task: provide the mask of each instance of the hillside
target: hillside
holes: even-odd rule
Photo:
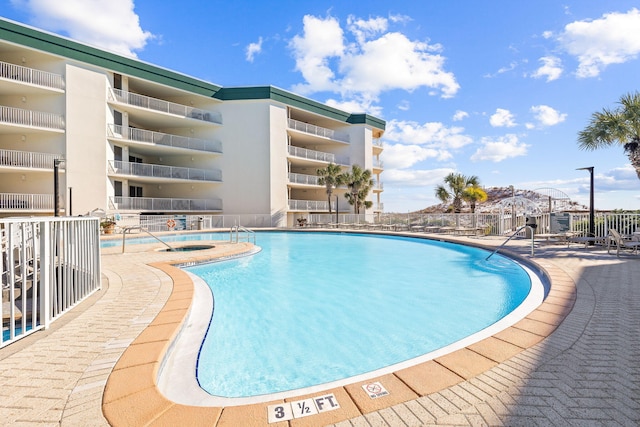
[[[504,199],[512,197],[512,190],[508,187],[490,187],[484,189],[488,197],[487,201],[476,205],[476,212],[480,213],[487,212],[494,212],[499,209],[499,202]],[[515,197],[524,197],[535,203],[542,211],[547,211],[549,204],[549,192],[544,193],[528,190],[514,189]],[[588,210],[588,207],[570,201],[570,199],[557,195],[552,197],[552,203],[558,204],[562,204],[565,209],[578,210],[576,211]],[[414,213],[444,213],[450,204],[436,204]],[[467,203],[463,203],[463,208],[462,212],[471,212]]]

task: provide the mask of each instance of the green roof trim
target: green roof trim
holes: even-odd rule
[[[365,124],[381,130],[385,129],[386,123],[384,120],[365,114],[351,114],[310,99],[295,94],[273,86],[256,86],[254,87],[245,87],[221,88],[213,97],[224,101],[241,100],[247,100],[270,99],[295,107],[351,124]]]
[[[136,60],[108,52],[61,37],[2,19],[0,19],[0,39],[74,60],[104,68],[123,74],[140,78],[206,96],[212,96],[221,88],[219,86],[159,67]]]
[[[272,86],[238,87],[226,88],[176,72],[92,47],[75,41],[0,18],[0,39],[13,43],[98,67],[198,94],[215,98],[223,101],[271,99],[295,107],[351,124],[364,124],[384,131],[386,124],[384,120],[364,114],[351,114],[318,102]]]

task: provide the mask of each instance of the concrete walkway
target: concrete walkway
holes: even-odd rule
[[[546,339],[486,372],[445,390],[336,424],[340,426],[513,425],[640,426],[640,256],[625,255],[618,258],[602,249],[551,245],[537,248],[533,260],[560,269],[574,280],[577,290],[577,299],[572,310],[561,325]],[[133,254],[103,254],[102,263],[105,287],[55,323],[51,329],[33,335],[0,350],[0,426],[95,426],[108,425],[102,414],[102,398],[106,381],[113,367],[127,347],[155,317],[169,297],[173,286],[168,275],[146,264],[169,259],[173,254],[146,251],[142,246]],[[523,255],[528,254],[527,242],[517,241],[509,244],[508,248]],[[464,240],[487,245],[498,245],[502,240],[459,238]]]

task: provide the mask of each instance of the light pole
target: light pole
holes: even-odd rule
[[[594,220],[595,222],[594,205],[594,166],[588,167],[578,168],[575,170],[588,170],[590,174],[590,197],[589,218],[589,237],[595,237],[595,225]],[[594,245],[595,242],[590,240],[588,245]]]

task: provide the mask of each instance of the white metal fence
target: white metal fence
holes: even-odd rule
[[[0,347],[7,345],[36,331],[47,327],[55,320],[84,299],[100,288],[99,224],[97,218],[21,218],[0,220],[0,233],[2,262],[2,305],[0,309],[2,320],[2,336],[0,340]]]

